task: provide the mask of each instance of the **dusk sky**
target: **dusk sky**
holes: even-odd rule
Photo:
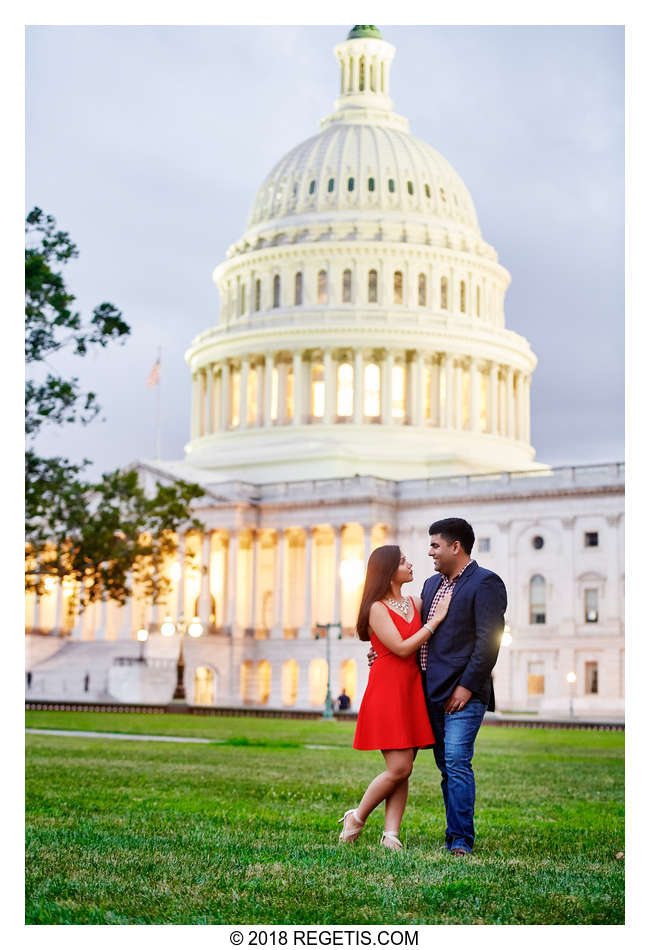
[[[183,356],[193,337],[218,321],[219,297],[210,273],[244,231],[255,192],[272,166],[291,148],[318,131],[318,119],[332,111],[338,91],[338,68],[331,48],[346,37],[350,25],[314,27],[32,27],[27,30],[27,210],[38,204],[79,246],[80,258],[65,269],[66,280],[84,314],[106,299],[120,308],[133,330],[128,341],[82,359],[56,358],[53,369],[78,375],[84,387],[96,390],[106,421],[45,433],[37,444],[40,453],[92,458],[91,476],[154,455],[155,390],[146,388],[147,376],[162,346],[162,458],[178,460],[189,437],[190,377]],[[391,95],[397,112],[409,118],[412,134],[432,145],[454,165],[473,197],[483,235],[513,277],[505,305],[507,327],[526,336],[539,360],[532,382],[532,440],[539,461],[555,465],[624,460],[624,27],[449,27],[380,25],[384,37],[398,48],[391,74]]]

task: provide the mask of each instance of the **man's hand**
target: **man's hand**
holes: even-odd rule
[[[472,692],[459,684],[445,703],[445,712],[451,714],[464,708],[466,704],[472,696]]]
[[[369,668],[371,668],[374,662],[377,657],[377,655],[373,648],[371,647],[367,654],[368,664]]]

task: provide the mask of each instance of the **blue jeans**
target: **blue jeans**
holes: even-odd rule
[[[446,849],[459,848],[471,854],[475,838],[474,823],[475,781],[471,762],[474,750],[474,743],[487,708],[478,698],[471,698],[462,710],[449,714],[444,711],[444,703],[429,703],[429,712],[436,743],[433,748],[436,764],[442,775],[441,787],[445,806],[447,824],[445,838]]]

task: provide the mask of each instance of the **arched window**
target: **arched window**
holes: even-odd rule
[[[401,422],[404,421],[406,413],[406,375],[405,368],[402,364],[393,365],[392,374],[392,406],[391,408],[392,418]]]
[[[353,413],[354,391],[354,373],[352,365],[348,363],[341,363],[338,368],[337,375],[337,416],[342,417],[350,417]]]
[[[213,706],[215,703],[215,679],[213,671],[209,667],[200,666],[196,668],[194,676],[194,694],[193,705]]]
[[[460,281],[460,309],[461,313],[466,313],[466,285],[465,281]]]
[[[316,186],[316,184],[315,180],[311,180],[309,186],[309,193],[310,195],[314,194]]]
[[[342,303],[351,303],[352,274],[350,269],[345,269],[343,273],[342,284]]]
[[[447,277],[443,276],[441,279],[440,296],[440,303],[441,309],[448,309],[448,282]]]
[[[317,300],[318,304],[327,304],[327,272],[323,270],[318,271],[317,286]]]
[[[443,187],[440,187],[439,192],[440,190],[440,197],[443,203],[447,201],[445,191]]]
[[[368,180],[368,191],[370,192],[374,192],[375,188],[375,179],[371,176]]]
[[[296,272],[295,276],[294,297],[294,305],[298,306],[303,304],[303,277],[302,272]]]
[[[246,311],[246,286],[243,282],[240,289],[240,315],[244,315]]]
[[[330,193],[334,191],[335,182],[335,178],[330,178],[328,181],[328,192]]]
[[[345,691],[350,698],[353,703],[356,694],[357,680],[357,665],[355,659],[348,659],[341,662],[339,674],[340,689]]]
[[[530,624],[546,624],[546,582],[544,577],[540,575],[535,575],[530,579],[529,592]]]
[[[423,272],[418,275],[418,306],[426,306],[426,276]]]
[[[432,198],[431,197],[430,185],[427,183],[425,183],[424,188],[425,192],[425,196],[428,198]]]
[[[409,195],[413,195],[414,193],[414,189],[413,182],[409,180],[408,182],[407,180],[407,190]]]
[[[296,660],[291,659],[284,662],[282,668],[282,699],[283,705],[290,706],[295,705],[297,694],[299,669]]]
[[[380,414],[380,382],[381,378],[380,369],[377,364],[372,363],[365,366],[364,377],[364,416],[371,418],[378,418]]]
[[[273,279],[273,307],[276,308],[280,307],[280,275],[276,274]]]
[[[311,370],[311,402],[310,411],[311,417],[320,419],[324,418],[325,398],[324,366],[320,363],[313,363]]]
[[[241,664],[240,671],[240,692],[241,698],[244,703],[250,703],[254,701],[253,690],[253,664],[251,660],[246,660]]]
[[[309,682],[310,702],[312,706],[322,706],[325,702],[327,689],[328,671],[328,665],[325,659],[318,658],[311,661],[309,668]]]
[[[368,303],[376,303],[378,299],[377,292],[378,283],[377,278],[377,271],[373,269],[369,271],[368,280]]]
[[[401,271],[394,271],[394,304],[403,304],[403,276]]]
[[[271,672],[271,665],[267,660],[261,660],[257,666],[257,695],[256,699],[259,704],[267,704],[270,694]]]
[[[394,193],[395,189],[395,183],[393,179],[389,177],[388,182],[388,189],[390,193]]]
[[[480,288],[478,285],[476,288],[476,316],[480,318]]]
[[[255,310],[258,311],[261,309],[261,279],[257,278],[255,282]]]
[[[365,86],[365,57],[361,57],[359,65],[359,90],[364,92]]]
[[[347,188],[348,186],[348,191],[351,192],[354,190],[355,180],[353,177],[349,177],[351,178],[348,178],[348,183]]]

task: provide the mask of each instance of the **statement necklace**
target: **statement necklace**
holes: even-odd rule
[[[408,613],[410,608],[409,600],[405,600],[401,602],[399,602],[392,598],[387,598],[386,603],[390,606],[404,615],[405,618]]]

